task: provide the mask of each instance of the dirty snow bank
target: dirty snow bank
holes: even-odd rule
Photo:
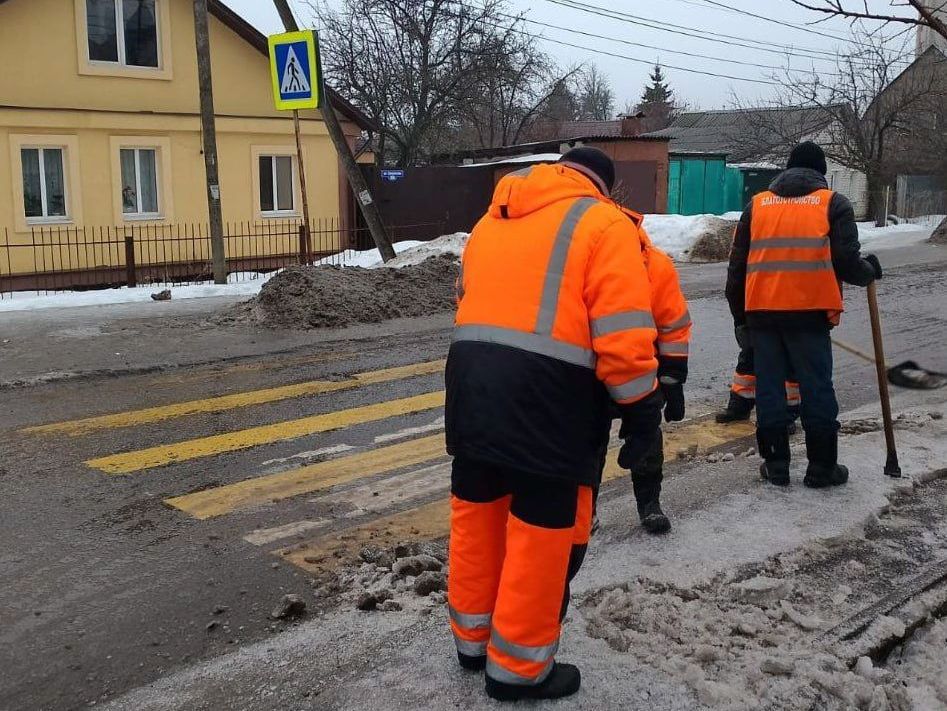
[[[735,222],[728,221],[714,215],[699,215],[691,216],[650,214],[645,216],[644,228],[655,245],[677,260],[690,258],[692,251],[701,239],[724,232],[727,252],[729,247]],[[725,258],[725,252],[719,259]]]
[[[419,263],[394,269],[371,269],[355,267],[325,266],[289,267],[270,279],[256,297],[231,309],[217,320],[223,324],[248,324],[277,328],[312,328],[339,327],[355,323],[375,323],[393,318],[424,316],[453,309],[455,304],[455,282],[459,270],[454,256],[442,254]]]
[[[738,493],[675,523],[674,532],[659,540],[637,538],[593,545],[592,558],[578,580],[587,587],[589,577],[598,583],[581,596],[586,633],[629,657],[628,668],[651,667],[688,686],[702,706],[726,711],[803,710],[930,711],[947,708],[945,631],[940,624],[905,645],[904,662],[877,666],[860,651],[905,631],[903,621],[895,617],[881,617],[853,643],[840,644],[832,629],[913,578],[921,570],[947,558],[947,526],[942,503],[947,493],[947,480],[932,481],[914,495],[915,485],[944,464],[944,404],[902,414],[899,441],[904,469],[916,475],[916,480],[885,480],[880,474],[882,441],[869,407],[850,414],[851,422],[841,442],[841,459],[852,467],[852,483],[832,491],[810,491],[799,486],[803,456],[793,465],[793,488],[782,491],[761,484],[750,496]],[[614,530],[612,504],[601,506],[605,535]]]

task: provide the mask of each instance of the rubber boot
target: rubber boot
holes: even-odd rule
[[[575,665],[555,663],[553,669],[544,681],[537,685],[526,685],[508,684],[497,681],[486,674],[485,690],[488,696],[498,701],[515,701],[523,699],[556,699],[566,697],[576,693],[580,689],[581,681],[581,675],[579,670]]]
[[[815,430],[806,432],[806,439],[807,455],[809,462],[804,480],[804,485],[811,488],[823,488],[844,485],[848,481],[849,473],[847,468],[837,463],[838,453],[838,435],[836,430]]]
[[[761,478],[777,486],[786,486],[790,485],[789,468],[791,458],[787,428],[757,428],[757,438],[760,455],[765,459],[760,468]]]
[[[651,500],[644,503],[639,503],[638,508],[639,516],[642,526],[649,534],[658,535],[666,533],[671,530],[671,523],[663,511],[660,504],[659,497],[656,497]]]
[[[473,671],[484,671],[486,664],[486,655],[473,656],[464,654],[458,651],[458,659],[461,666],[464,670]]]
[[[745,398],[731,391],[728,404],[726,408],[718,413],[715,418],[717,423],[728,423],[749,420],[752,411],[755,405],[755,399]]]

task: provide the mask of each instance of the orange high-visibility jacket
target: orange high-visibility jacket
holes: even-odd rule
[[[446,428],[449,451],[520,469],[591,482],[597,476],[601,452],[601,421],[608,419],[608,401],[601,401],[601,382],[614,401],[627,406],[645,398],[657,389],[656,329],[651,309],[651,292],[636,227],[582,173],[561,165],[540,165],[508,175],[499,182],[489,212],[475,227],[464,251],[459,303],[447,372]]]
[[[643,216],[623,207],[623,211],[637,226],[643,256],[651,287],[651,307],[657,330],[656,346],[659,362],[659,378],[671,378],[676,382],[685,382],[687,374],[687,363],[692,325],[688,304],[680,286],[678,274],[672,258],[654,245],[643,228]]]
[[[798,197],[783,197],[769,191],[758,194],[753,200],[751,218],[751,235],[746,273],[746,311],[826,311],[830,321],[836,324],[843,309],[841,288],[833,266],[830,239],[831,228],[829,214],[834,191],[823,189]]]

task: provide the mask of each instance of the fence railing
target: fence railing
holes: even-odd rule
[[[55,291],[148,285],[161,286],[201,283],[212,280],[212,250],[208,224],[193,223],[169,225],[129,225],[114,227],[37,226],[25,235],[0,226],[0,298],[15,291],[51,292]],[[307,232],[299,220],[234,223],[225,224],[223,238],[229,282],[247,281],[288,266],[316,262],[338,264],[354,251],[372,248],[373,242],[367,230],[342,226],[336,218],[312,221]],[[388,226],[389,235],[393,241],[408,239],[428,239],[440,233],[438,224]]]

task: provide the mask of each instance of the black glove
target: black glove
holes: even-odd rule
[[[866,254],[863,258],[872,268],[874,271],[876,280],[881,280],[883,277],[883,270],[879,260],[875,254]]]
[[[622,468],[632,470],[640,464],[652,448],[659,433],[664,398],[660,388],[644,399],[631,405],[621,405],[622,423],[619,435],[624,442],[619,453],[618,462]]]
[[[745,324],[735,324],[734,329],[735,337],[739,347],[742,350],[746,350],[752,348],[750,335],[748,326]]]
[[[661,388],[665,401],[664,415],[666,422],[679,422],[683,420],[685,416],[685,401],[683,384],[678,382],[667,382],[661,381]]]

